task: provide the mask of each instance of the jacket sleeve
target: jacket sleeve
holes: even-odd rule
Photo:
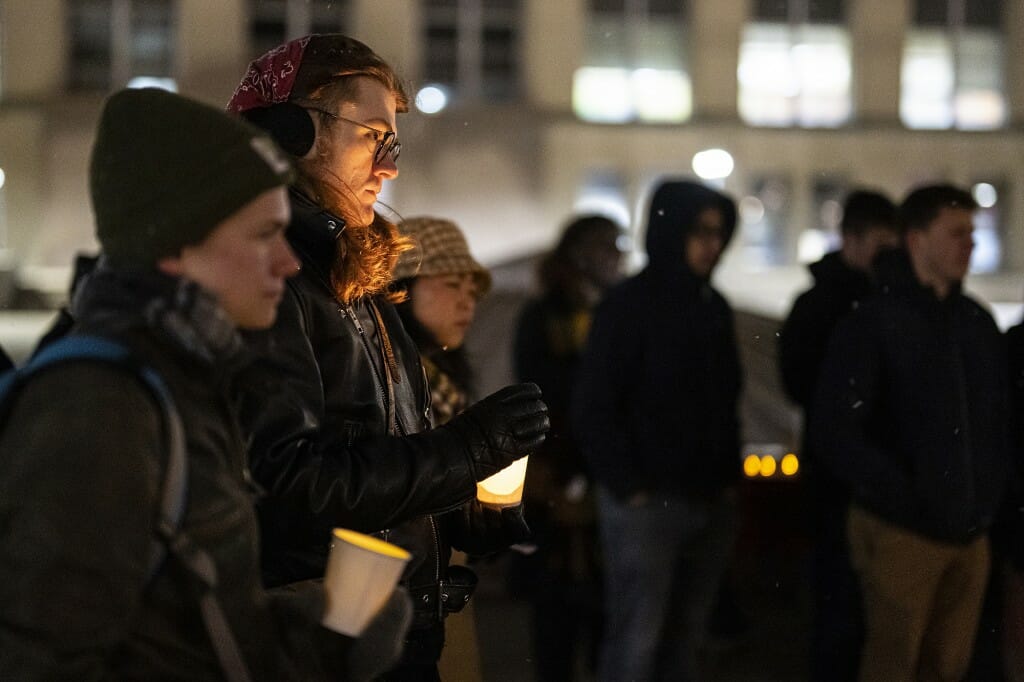
[[[798,297],[781,329],[778,344],[780,370],[783,386],[788,397],[806,410],[813,398],[815,386],[829,339],[829,315],[816,304],[812,290]]]
[[[240,420],[249,437],[250,466],[255,479],[269,494],[260,504],[273,509],[274,525],[298,540],[297,533],[316,543],[324,540],[336,525],[366,532],[379,530],[421,515],[453,509],[475,494],[475,480],[466,441],[451,429],[443,428],[403,437],[368,436],[329,432],[324,426],[324,398],[320,370],[310,342],[299,297],[289,288],[273,329],[247,337],[257,359],[245,373],[237,395]]]
[[[629,394],[629,376],[639,364],[640,356],[637,325],[632,322],[625,307],[627,300],[623,297],[606,300],[596,311],[577,374],[570,410],[573,435],[582,448],[586,463],[595,479],[623,499],[644,488],[644,474],[636,470],[636,465],[630,456],[631,439],[629,435],[626,404]]]
[[[909,519],[920,505],[908,475],[898,463],[896,453],[888,452],[878,436],[886,419],[880,404],[883,387],[882,349],[877,317],[856,313],[843,319],[836,327],[826,352],[808,427],[809,438],[814,450],[834,476],[850,485],[855,499],[874,511],[892,517]]]
[[[0,437],[0,461],[4,462],[0,486],[0,664],[5,679],[98,680],[112,677],[110,662],[127,636],[146,581],[160,471],[162,443],[159,412],[136,380],[120,370],[81,363],[40,374],[19,392]]]
[[[358,639],[332,631],[321,624],[326,605],[324,581],[320,580],[306,580],[267,590],[268,602],[278,625],[279,641],[292,662],[289,679],[318,679],[348,682],[367,682],[378,677],[398,662],[412,615],[412,605],[407,591],[398,585],[389,599],[372,619]]]

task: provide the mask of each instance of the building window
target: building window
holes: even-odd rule
[[[979,206],[974,217],[974,232],[973,236],[975,244],[970,263],[970,272],[974,274],[994,273],[1000,270],[1003,260],[1003,239],[1004,229],[1003,210],[1005,203],[1005,183],[990,180],[977,182],[972,185],[972,193]]]
[[[852,111],[850,42],[848,32],[844,24],[843,3],[838,0],[757,0],[754,4],[753,20],[744,29],[741,41],[738,72],[739,96],[739,112],[742,119],[751,125],[764,126],[839,127],[850,119]]]
[[[594,169],[587,172],[581,185],[578,189],[572,212],[577,215],[592,214],[604,215],[614,220],[620,225],[627,226],[631,224],[631,217],[626,192],[626,179],[617,171],[609,169]]]
[[[176,15],[176,3],[172,0],[75,0],[70,3],[68,14],[70,45],[69,87],[73,90],[109,90],[129,85],[136,79],[174,89],[174,42]]]
[[[787,175],[772,172],[761,175],[755,175],[749,185],[750,193],[741,199],[738,206],[740,221],[735,256],[739,263],[748,267],[757,267],[787,264],[790,260],[787,236],[787,228],[792,222],[791,210],[793,193],[791,180]]]
[[[692,86],[688,71],[686,48],[686,3],[681,0],[590,0],[584,62],[574,75],[573,104],[577,116],[583,120],[606,123],[649,122],[684,122],[692,115]]]
[[[1005,48],[1001,27],[1002,3],[998,0],[918,0],[915,5],[914,24],[905,41],[902,67],[900,113],[906,127],[917,129],[950,129],[978,130],[1000,128],[1005,124],[1007,113],[1003,87]]]
[[[519,93],[520,0],[426,0],[424,4],[423,81],[426,86],[440,89],[450,102],[507,101],[515,98]]]
[[[250,0],[250,38],[253,55],[260,55],[289,40],[313,33],[346,33],[348,4],[345,0]]]

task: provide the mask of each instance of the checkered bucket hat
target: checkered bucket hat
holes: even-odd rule
[[[393,280],[399,280],[426,275],[471,274],[476,278],[480,296],[484,295],[491,287],[491,276],[487,269],[474,259],[469,250],[465,237],[457,226],[452,222],[444,219],[429,217],[409,218],[398,225],[403,235],[410,237],[415,242],[415,248],[402,254],[393,274]]]

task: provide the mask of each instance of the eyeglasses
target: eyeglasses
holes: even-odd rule
[[[401,143],[398,141],[396,132],[381,130],[357,121],[343,117],[322,109],[311,107],[307,107],[312,110],[317,111],[334,119],[349,123],[371,131],[375,134],[375,140],[377,144],[374,154],[374,163],[381,163],[385,157],[390,156],[392,162],[397,162],[401,149]]]

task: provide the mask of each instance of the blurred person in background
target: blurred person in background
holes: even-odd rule
[[[537,679],[543,682],[559,682],[578,679],[576,666],[582,654],[588,674],[594,674],[602,624],[601,573],[594,490],[579,448],[569,429],[570,400],[578,364],[595,308],[608,288],[620,279],[622,254],[618,243],[623,234],[617,223],[600,215],[574,217],[566,226],[555,249],[541,260],[538,270],[540,296],[526,304],[518,319],[514,347],[514,367],[517,380],[538,383],[550,410],[552,429],[541,451],[543,456],[530,461],[524,493],[528,502],[535,553],[514,556],[509,567],[513,592],[527,596],[532,606],[532,639]]]
[[[701,680],[698,658],[719,583],[733,553],[736,518],[735,486],[740,474],[740,434],[738,404],[742,380],[731,307],[709,281],[736,227],[736,207],[729,197],[696,182],[669,180],[655,186],[650,202],[646,238],[648,264],[644,270],[612,288],[598,307],[578,370],[571,411],[573,431],[597,485],[599,520],[605,577],[605,628],[598,679],[607,682],[627,680]]]
[[[863,618],[856,576],[850,563],[846,534],[846,517],[850,494],[847,486],[828,473],[807,443],[806,432],[814,389],[830,336],[837,322],[857,306],[874,289],[870,270],[879,250],[899,246],[899,234],[896,222],[896,206],[889,198],[878,192],[857,189],[846,197],[840,226],[842,241],[840,248],[809,266],[815,285],[797,298],[781,329],[778,348],[781,375],[788,397],[804,410],[804,439],[801,461],[802,483],[813,547],[814,626],[811,631],[811,679],[824,681],[856,679],[863,637]]]
[[[852,491],[846,527],[851,559],[860,583],[866,631],[858,678],[866,681],[961,680],[967,672],[976,636],[990,564],[989,534],[1010,476],[1007,364],[1004,341],[990,313],[961,290],[973,248],[973,215],[977,205],[969,192],[951,185],[929,185],[912,190],[897,209],[903,248],[879,253],[874,266],[880,289],[835,325],[819,377],[808,432],[811,446],[828,470]]]
[[[396,306],[404,327],[419,349],[431,396],[431,408],[435,424],[445,424],[471,404],[474,392],[472,368],[462,343],[473,321],[477,302],[491,287],[491,274],[472,257],[463,234],[453,222],[433,217],[417,217],[404,220],[399,226],[400,231],[414,242],[415,247],[401,256],[395,269],[393,289],[406,292],[407,298]],[[474,681],[482,680],[479,648],[476,636],[473,608],[471,602],[464,611],[449,621],[445,648],[439,665],[442,679]],[[525,539],[529,531],[522,519],[523,505],[505,511],[505,515],[517,515],[522,524],[520,539]],[[465,566],[468,557],[460,551],[453,556],[452,565]]]
[[[1010,328],[1006,333],[1010,383],[1010,401],[1011,444],[1014,466],[1013,486],[1002,508],[999,521],[993,532],[993,562],[992,579],[997,586],[990,594],[996,620],[995,624],[998,640],[994,649],[999,653],[1001,670],[1007,682],[1024,682],[1024,321]],[[984,670],[994,678],[999,672]]]
[[[289,281],[277,321],[270,330],[246,337],[257,356],[239,407],[250,439],[253,478],[268,492],[260,504],[264,578],[272,586],[322,576],[333,526],[377,533],[414,554],[403,578],[413,596],[414,616],[400,666],[385,675],[387,680],[437,680],[447,614],[463,607],[472,588],[461,572],[448,572],[451,548],[505,540],[475,498],[476,483],[537,448],[549,424],[538,388],[532,385],[510,386],[469,407],[446,424],[432,430],[430,399],[417,347],[404,330],[394,306],[405,294],[389,289],[396,260],[411,244],[395,227],[374,211],[383,183],[398,176],[397,114],[407,111],[407,93],[392,68],[363,43],[340,34],[310,35],[277,47],[253,62],[227,107],[267,130],[294,158],[298,177],[289,196],[293,216],[286,235],[303,269]]]

